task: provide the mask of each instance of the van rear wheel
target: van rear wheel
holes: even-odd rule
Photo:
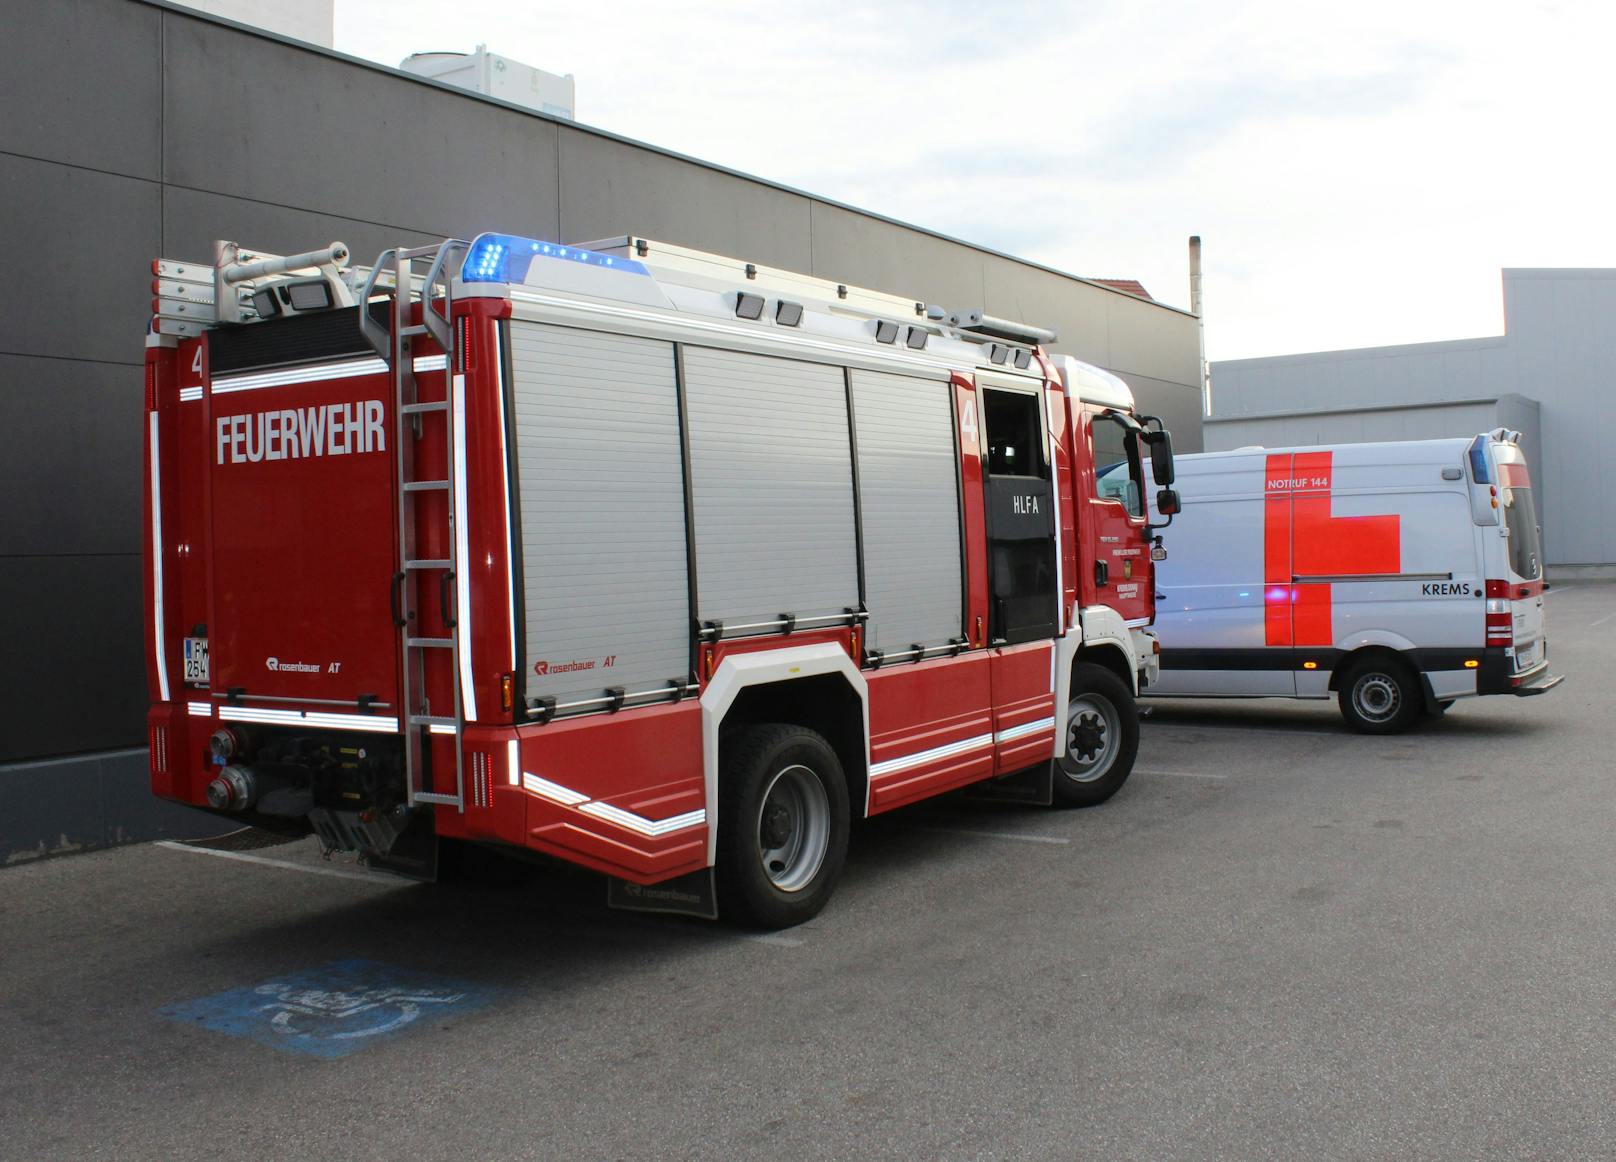
[[[1343,674],[1338,687],[1338,701],[1341,712],[1352,730],[1369,734],[1394,734],[1406,730],[1420,714],[1423,707],[1423,697],[1416,677],[1406,664],[1389,657],[1371,657],[1354,664]]]

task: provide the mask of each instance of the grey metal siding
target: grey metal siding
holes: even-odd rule
[[[958,460],[954,442],[950,383],[855,370],[852,379],[863,522],[869,646],[889,652],[944,642],[962,633]]]
[[[521,515],[529,697],[584,698],[618,686],[632,693],[688,678],[690,639],[682,457],[672,343],[515,321],[511,333]]]
[[[839,612],[859,603],[850,442],[844,375],[840,367],[688,346],[684,358],[690,436],[700,619],[744,623],[791,613],[800,617]]]

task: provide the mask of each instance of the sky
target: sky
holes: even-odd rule
[[[1295,0],[871,3],[498,3],[479,0],[336,0],[335,48],[392,66],[414,51],[488,49],[576,80],[578,121],[1079,275],[1138,278],[1159,301],[1189,306],[1187,237],[1204,237],[1206,349],[1210,360],[1502,334],[1501,267],[1616,266],[1616,235],[1605,216],[1615,200],[1616,5],[1568,0],[1355,0],[1348,4]]]

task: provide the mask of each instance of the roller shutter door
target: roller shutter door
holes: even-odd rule
[[[856,608],[859,601],[849,428],[844,373],[839,367],[689,346],[683,352],[690,435],[700,618],[736,624],[768,620],[786,612],[805,617]]]
[[[528,695],[570,699],[596,696],[611,686],[633,693],[689,678],[690,625],[681,441],[672,343],[515,321],[511,328],[525,598]]]
[[[949,383],[898,375],[854,370],[852,376],[864,542],[869,647],[891,653],[908,650],[913,645],[940,645],[962,634],[962,591],[958,461],[954,440],[952,390]]]

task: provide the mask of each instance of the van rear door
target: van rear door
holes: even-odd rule
[[[1542,586],[1543,573],[1541,532],[1534,494],[1523,452],[1515,445],[1494,443],[1493,450],[1498,469],[1500,510],[1503,530],[1502,559],[1513,632],[1515,673],[1534,669],[1544,660],[1546,647]]]

